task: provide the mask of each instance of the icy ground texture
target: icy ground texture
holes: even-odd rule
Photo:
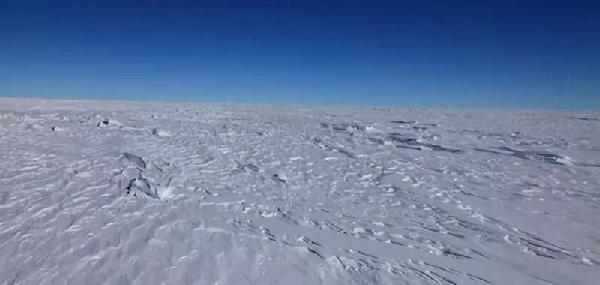
[[[469,111],[285,106],[48,101],[0,99],[0,284],[452,284],[599,284],[600,274],[600,112]]]

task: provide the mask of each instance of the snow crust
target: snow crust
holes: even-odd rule
[[[599,284],[600,270],[600,112],[582,112],[365,108],[303,106],[70,101],[0,99],[0,284]]]

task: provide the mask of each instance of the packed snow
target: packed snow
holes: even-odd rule
[[[203,104],[143,102],[60,101],[0,98],[0,284],[568,284],[599,284],[600,274],[600,112],[562,111],[409,109],[286,105]]]

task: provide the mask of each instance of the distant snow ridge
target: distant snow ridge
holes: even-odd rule
[[[120,122],[118,120],[105,118],[97,122],[96,126],[99,128],[122,128],[123,126],[124,125]]]
[[[170,132],[163,130],[155,128],[152,128],[150,132],[154,135],[156,136],[163,137],[169,137],[171,135]]]

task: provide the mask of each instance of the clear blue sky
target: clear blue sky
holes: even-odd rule
[[[600,108],[600,1],[301,1],[75,1],[6,1],[0,1],[0,96],[60,98],[256,102],[283,102],[329,104],[460,107],[539,108]]]

